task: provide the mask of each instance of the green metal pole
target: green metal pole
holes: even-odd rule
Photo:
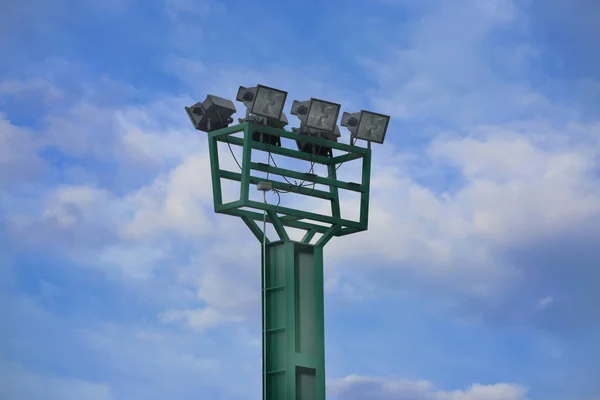
[[[371,149],[348,145],[309,136],[302,139],[309,143],[328,146],[346,153],[333,158],[312,155],[289,148],[268,145],[252,140],[252,132],[256,131],[296,141],[297,134],[260,125],[246,123],[208,133],[214,205],[215,212],[240,217],[263,246],[261,271],[263,334],[263,400],[325,400],[324,293],[323,270],[323,248],[331,238],[367,230],[370,187]],[[272,188],[331,201],[331,215],[305,211],[267,203],[263,193],[263,202],[251,200],[249,195],[250,185],[259,185],[264,182],[270,182]],[[252,150],[276,154],[295,159],[319,163],[328,166],[328,177],[323,177],[270,165],[269,157],[266,164],[252,162]],[[243,158],[240,173],[220,169],[217,142],[221,142],[242,147]],[[361,195],[359,222],[342,218],[339,202],[339,189],[357,192]],[[336,171],[340,163],[363,159],[361,184],[337,180]],[[254,176],[251,171],[259,171],[328,186],[329,191],[303,188],[276,180]],[[221,179],[240,181],[240,200],[223,204]],[[291,241],[285,227],[307,230],[301,242]],[[272,242],[266,237],[266,223],[272,224],[280,241]],[[321,235],[314,245],[310,243],[317,233]],[[240,131],[244,132],[244,138],[231,136]],[[262,231],[257,222],[263,222]]]
[[[265,349],[266,385],[265,400],[325,400],[325,355],[324,330],[323,252],[321,247],[290,241],[279,241],[266,244],[266,263],[263,293],[264,311],[264,320],[263,345]]]

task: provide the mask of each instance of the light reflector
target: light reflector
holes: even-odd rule
[[[360,139],[381,144],[384,142],[385,137],[390,120],[389,116],[368,111],[362,110],[361,112],[353,113],[343,112],[341,125],[349,129],[353,138]]]
[[[261,85],[256,85],[258,86],[248,88],[241,86],[235,100],[244,102],[250,113],[259,116],[274,120],[280,120],[287,97],[287,92]]]
[[[313,98],[307,101],[294,101],[291,112],[292,114],[297,116],[304,124],[307,128],[316,129],[325,132],[334,132],[341,107],[340,104]]]

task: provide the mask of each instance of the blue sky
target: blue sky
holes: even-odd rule
[[[25,0],[0,4],[0,205],[0,310],[3,322],[0,341],[0,397],[7,400],[260,399],[260,248],[241,220],[213,214],[206,137],[192,128],[183,108],[209,93],[234,99],[238,85],[266,84],[289,91],[287,114],[293,99],[322,98],[341,103],[345,111],[369,109],[393,116],[384,146],[374,146],[370,231],[334,240],[326,247],[326,322],[328,398],[340,400],[600,400],[600,307],[600,53],[593,50],[600,33],[600,8],[596,1],[522,0],[396,0],[321,2],[147,0],[108,0],[97,2]],[[349,178],[358,172],[350,164],[339,173]],[[351,198],[342,207],[352,210]],[[225,240],[236,242],[233,252]]]

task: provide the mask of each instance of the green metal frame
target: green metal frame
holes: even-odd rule
[[[266,373],[264,398],[268,400],[325,400],[325,363],[324,318],[323,255],[323,248],[290,241],[277,241],[266,245],[266,266],[263,293],[265,330],[263,336],[263,342],[266,357],[263,361]]]
[[[273,224],[281,240],[287,240],[286,227],[307,230],[303,242],[309,244],[316,233],[324,235],[318,242],[322,247],[334,236],[341,236],[367,230],[370,183],[371,149],[302,135],[303,142],[327,146],[345,153],[335,157],[327,157],[308,154],[291,148],[272,146],[252,140],[252,133],[257,132],[278,136],[282,139],[297,140],[299,135],[288,131],[250,123],[243,123],[208,133],[214,204],[214,212],[241,217],[258,239],[262,241],[256,221],[263,221],[263,211],[267,212],[267,222]],[[277,189],[330,201],[331,205],[331,216],[250,200],[249,195],[250,187],[268,179],[252,175],[253,170],[327,186],[328,191],[296,186],[273,180],[268,180]],[[328,170],[328,177],[322,177],[304,172],[281,168],[261,163],[252,162],[252,151],[261,151],[326,165]],[[240,173],[220,169],[218,149],[218,142],[242,147],[242,160]],[[360,193],[360,219],[356,221],[343,218],[340,210],[339,189]],[[346,182],[337,179],[336,169],[341,163],[362,159],[362,176],[361,183]],[[222,179],[240,182],[240,198],[234,201],[223,204],[221,184]],[[243,131],[243,139],[232,135]]]
[[[371,149],[302,135],[302,142],[326,146],[344,153],[335,157],[316,156],[285,147],[272,146],[252,140],[252,132],[279,136],[283,145],[285,139],[296,142],[299,134],[251,123],[237,125],[208,133],[214,203],[215,212],[240,217],[261,244],[266,243],[263,259],[264,264],[262,292],[263,318],[264,379],[263,400],[325,400],[325,363],[323,246],[335,236],[342,236],[367,230],[370,185]],[[250,187],[264,181],[271,181],[273,188],[329,201],[331,205],[331,216],[250,200]],[[252,150],[272,153],[300,160],[318,163],[327,166],[327,177],[277,167],[252,161]],[[218,149],[219,142],[242,147],[242,162],[240,173],[220,169]],[[360,216],[358,221],[346,219],[341,215],[339,189],[360,193]],[[360,184],[338,180],[336,171],[340,164],[355,160],[362,160],[362,178]],[[252,175],[253,170],[326,186],[329,190],[320,190],[293,185]],[[223,203],[221,183],[222,179],[240,182],[240,197],[235,201]],[[278,238],[272,242],[256,222],[264,220],[273,226]],[[290,241],[286,227],[306,230],[300,242]],[[243,138],[232,135],[243,131]],[[313,244],[314,238],[318,233],[319,237]]]

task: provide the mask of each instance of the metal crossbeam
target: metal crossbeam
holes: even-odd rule
[[[257,231],[258,226],[255,221],[262,220],[264,211],[267,213],[267,222],[273,225],[281,239],[289,238],[284,227],[300,229],[307,232],[302,242],[308,243],[316,233],[322,234],[319,243],[325,244],[331,237],[345,235],[366,230],[368,225],[368,217],[371,153],[370,149],[309,136],[301,135],[289,131],[248,123],[243,123],[208,133],[209,153],[211,160],[211,169],[214,205],[216,212],[240,217],[258,239],[264,234]],[[262,182],[271,182],[273,189],[330,201],[332,214],[328,215],[272,204],[268,204],[250,199],[250,187]],[[319,163],[327,166],[327,177],[252,161],[253,150],[267,152],[294,159]],[[255,132],[278,136],[285,139],[294,140],[300,139],[304,142],[319,145],[324,145],[345,153],[334,157],[317,156],[291,148],[275,146],[252,140],[252,135]],[[235,172],[221,169],[219,161],[218,141],[242,147],[241,171]],[[340,206],[339,189],[360,193],[360,217],[358,221],[343,218]],[[360,183],[349,182],[338,180],[336,171],[340,164],[353,160],[362,160],[362,178]],[[240,182],[240,196],[238,200],[224,204],[222,198],[221,179]],[[292,184],[253,175],[253,171],[294,179],[325,186],[326,190]],[[243,137],[231,136],[243,131]]]

